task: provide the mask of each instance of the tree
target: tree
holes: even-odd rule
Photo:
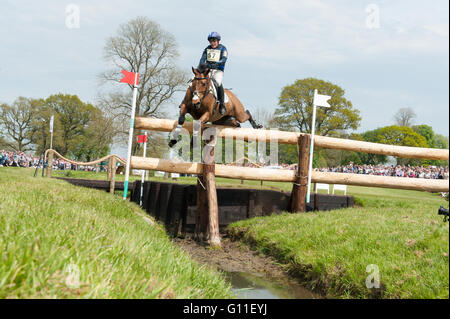
[[[434,144],[435,148],[444,149],[448,149],[449,147],[449,138],[444,136],[440,134],[435,134],[434,137],[433,146]]]
[[[56,120],[58,121],[61,141],[60,144],[55,145],[56,149],[59,150],[62,155],[68,155],[69,150],[73,149],[79,140],[77,139],[85,134],[85,130],[96,108],[91,104],[82,102],[76,95],[62,94],[57,94],[49,96],[45,101],[46,111],[50,110],[57,114]]]
[[[77,137],[74,142],[74,146],[71,152],[78,161],[91,161],[109,154],[114,132],[113,122],[112,118],[107,118],[99,108],[95,108],[90,111],[89,121],[84,131],[83,135]]]
[[[186,73],[178,69],[175,62],[179,54],[174,37],[169,33],[165,31],[156,23],[145,17],[138,17],[120,26],[117,35],[108,39],[104,48],[104,57],[113,67],[100,75],[104,83],[119,84],[122,69],[139,73],[139,86],[136,104],[136,116],[154,116],[158,117],[163,114],[161,107],[172,99],[174,93],[185,87],[188,78]],[[128,133],[131,110],[132,92],[132,86],[128,84],[128,89],[124,91],[122,82],[119,93],[116,87],[114,92],[102,97],[101,102],[114,116],[122,138]],[[136,139],[132,138],[134,142],[133,150],[135,151]],[[141,133],[136,131],[135,135]]]
[[[7,145],[6,141],[3,136],[0,136],[0,149],[4,149],[8,146]]]
[[[423,124],[421,125],[416,125],[412,126],[412,129],[417,133],[425,138],[427,143],[427,146],[431,148],[435,148],[434,139],[434,132],[431,126],[430,126]]]
[[[318,89],[319,93],[331,96],[329,103],[331,107],[327,108],[317,107],[316,114],[316,134],[326,136],[338,136],[349,129],[357,129],[361,120],[358,110],[353,107],[351,102],[344,97],[345,91],[337,85],[321,80],[313,78],[307,78],[302,80],[298,80],[293,84],[284,87],[279,98],[278,106],[275,111],[274,124],[285,130],[295,130],[303,132],[311,132],[314,89]]]
[[[27,151],[32,149],[33,142],[32,141],[32,123],[37,109],[42,102],[42,100],[31,99],[23,97],[18,97],[11,106],[7,104],[0,105],[0,124],[4,129],[5,134],[11,141],[6,140],[6,145],[16,151]]]
[[[410,127],[416,117],[416,115],[414,111],[409,107],[405,107],[407,108],[400,108],[398,112],[395,114],[394,118],[398,126],[405,126]]]
[[[415,132],[412,128],[405,126],[401,126],[391,125],[361,134],[366,141],[384,144],[404,146],[418,147],[427,148],[427,143],[426,138]],[[397,163],[401,165],[409,164],[414,165],[420,164],[422,162],[420,160],[401,158],[397,158]]]

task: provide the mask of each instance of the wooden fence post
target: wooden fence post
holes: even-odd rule
[[[116,166],[116,159],[113,155],[110,159],[110,167],[111,172],[110,183],[110,193],[113,194],[114,194],[115,184]]]
[[[290,212],[306,212],[306,202],[307,184],[308,176],[309,152],[311,141],[310,135],[301,135],[298,140],[299,156],[296,178],[296,180],[294,183],[291,195],[291,203]]]
[[[199,173],[197,181],[197,207],[196,220],[195,231],[194,236],[195,240],[207,240],[208,211],[208,206],[206,188],[206,183],[203,175]]]
[[[110,157],[108,158],[107,173],[107,180],[110,181],[111,181],[112,164],[112,157]]]
[[[219,232],[218,209],[217,193],[216,189],[215,178],[215,148],[217,133],[215,129],[213,133],[208,140],[204,142],[208,144],[205,145],[203,160],[203,173],[206,185],[206,189],[208,206],[208,228],[209,244],[214,247],[221,247],[220,235]]]
[[[52,176],[53,160],[53,155],[54,155],[52,151],[50,151],[49,154],[47,166],[47,170],[46,175],[47,177],[51,177]]]

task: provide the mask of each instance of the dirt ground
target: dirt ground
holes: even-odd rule
[[[192,258],[202,264],[206,264],[213,267],[229,272],[242,272],[254,274],[262,274],[269,277],[278,278],[282,278],[288,276],[281,265],[276,263],[275,259],[268,256],[260,256],[257,251],[253,251],[246,245],[237,241],[231,241],[227,236],[222,236],[222,249],[212,249],[207,245],[189,238],[182,239],[178,238],[173,239],[174,243],[190,254]]]

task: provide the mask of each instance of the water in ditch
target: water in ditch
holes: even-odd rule
[[[233,292],[238,299],[317,299],[321,297],[298,284],[294,282],[286,282],[274,279],[270,279],[256,274],[237,272],[224,272],[231,284]]]

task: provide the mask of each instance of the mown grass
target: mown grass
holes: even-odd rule
[[[264,253],[274,256],[294,273],[302,278],[310,288],[320,291],[328,297],[351,298],[449,298],[449,224],[442,221],[442,216],[436,215],[440,204],[448,208],[448,203],[437,194],[422,192],[387,189],[358,187],[350,187],[349,192],[362,207],[323,212],[296,214],[283,214],[240,221],[229,226],[229,232],[235,237],[247,242]],[[373,274],[373,268],[367,268],[370,264],[379,268],[380,289],[370,289],[366,287],[366,279]]]
[[[1,168],[0,173],[0,299],[5,298],[227,298],[232,297],[231,287],[218,273],[191,260],[188,255],[172,244],[162,227],[144,214],[137,205],[100,191],[73,186],[62,181],[34,177],[31,170],[19,168]]]

